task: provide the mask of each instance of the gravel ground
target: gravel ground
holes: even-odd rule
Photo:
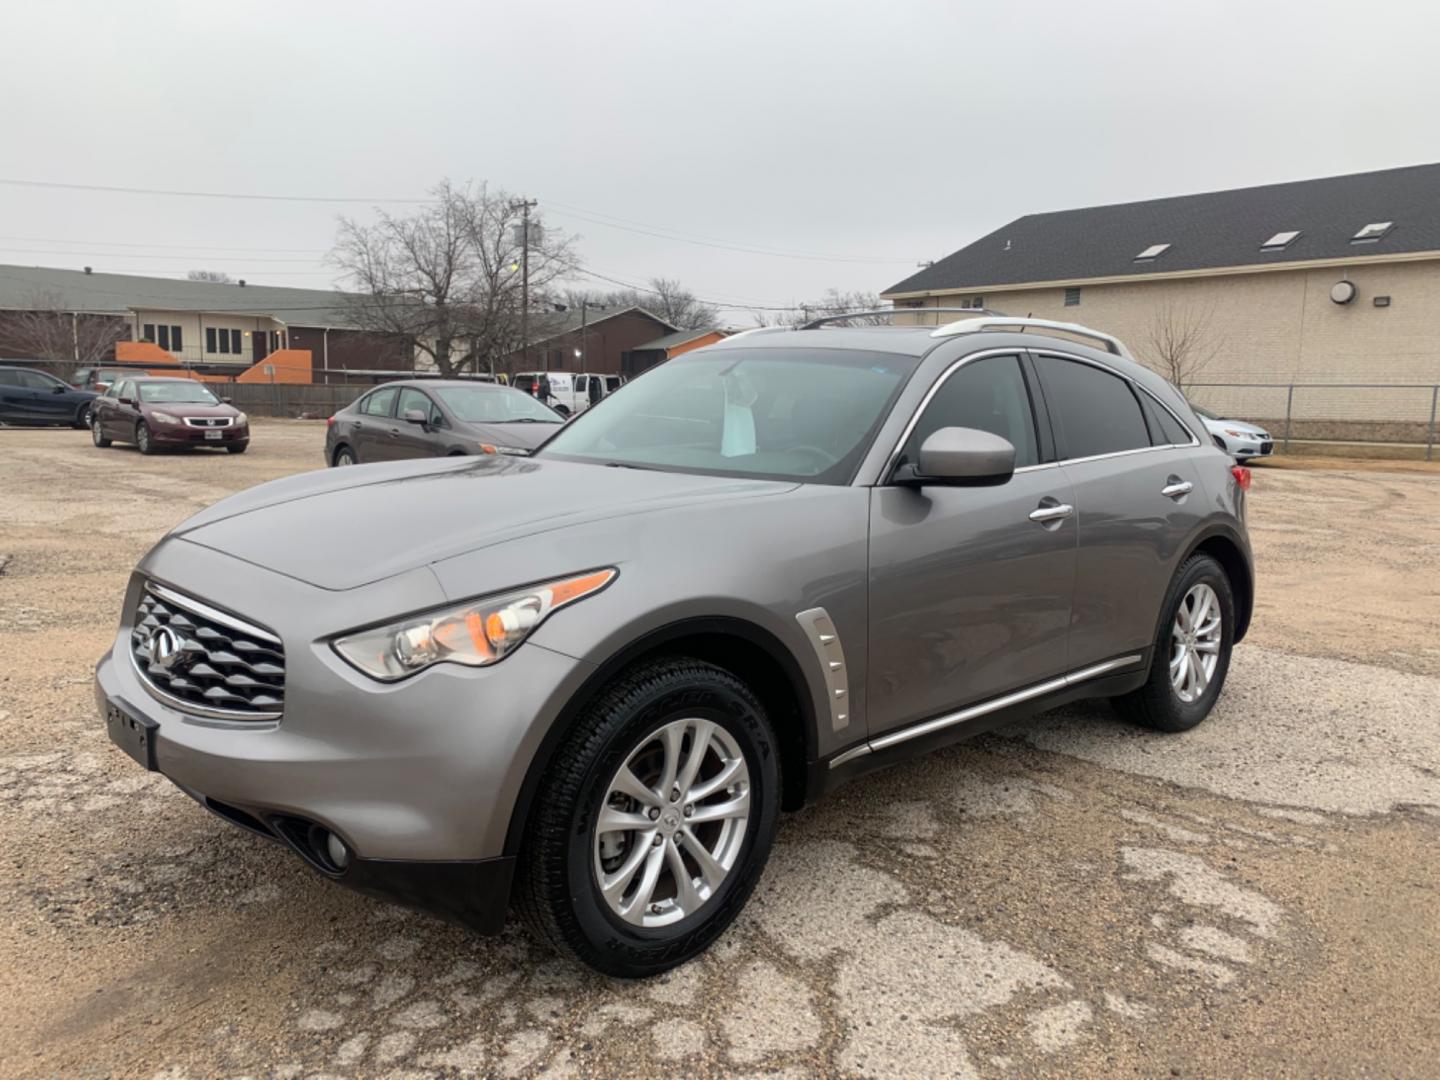
[[[312,423],[260,423],[249,455],[142,458],[131,449],[94,450],[83,432],[0,430],[0,1001],[0,1074],[78,1077],[578,1075],[1136,1076],[1435,1076],[1440,1028],[1440,483],[1428,472],[1257,469],[1252,504],[1261,587],[1252,639],[1237,649],[1226,694],[1212,719],[1195,732],[1169,738],[1128,729],[1101,706],[1073,707],[860,781],[784,823],[772,862],[747,913],[706,957],[660,979],[635,985],[600,978],[550,956],[516,928],[486,940],[323,883],[282,850],[225,825],[109,746],[91,702],[90,670],[111,637],[125,575],[147,546],[187,514],[232,491],[320,464],[321,427]]]

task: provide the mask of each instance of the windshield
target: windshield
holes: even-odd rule
[[[198,383],[186,380],[169,383],[142,383],[138,385],[139,398],[146,403],[188,403],[208,405],[218,405],[219,401],[208,389]]]
[[[773,349],[722,350],[671,360],[651,370],[580,415],[546,444],[540,456],[626,466],[733,476],[754,476],[835,484],[847,483],[918,357],[835,349]]]
[[[462,421],[480,423],[534,422],[560,424],[563,418],[528,394],[509,388],[493,386],[437,387],[434,392],[456,417]]]

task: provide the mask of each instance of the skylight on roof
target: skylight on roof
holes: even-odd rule
[[[1393,227],[1393,222],[1368,223],[1351,238],[1351,243],[1360,243],[1377,241],[1386,235]]]
[[[1161,243],[1149,246],[1141,252],[1135,257],[1135,261],[1144,261],[1153,260],[1165,252],[1171,245],[1168,243]]]
[[[1301,234],[1299,230],[1285,231],[1276,233],[1262,245],[1261,250],[1266,251],[1282,250],[1293,242]]]

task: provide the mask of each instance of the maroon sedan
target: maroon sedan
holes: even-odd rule
[[[92,410],[92,437],[96,447],[108,447],[115,441],[134,443],[142,454],[153,454],[162,449],[200,446],[221,447],[234,454],[243,453],[248,447],[250,435],[247,415],[219,398],[199,382],[187,378],[165,377],[128,377],[113,383],[102,396],[96,398]]]

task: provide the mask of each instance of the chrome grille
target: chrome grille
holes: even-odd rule
[[[215,427],[230,427],[233,421],[233,417],[185,417],[184,422],[187,426],[204,428]]]
[[[283,644],[274,634],[230,614],[151,582],[146,585],[135,614],[130,649],[132,661],[153,694],[184,711],[208,717],[251,720],[278,718],[283,710],[285,666]]]

